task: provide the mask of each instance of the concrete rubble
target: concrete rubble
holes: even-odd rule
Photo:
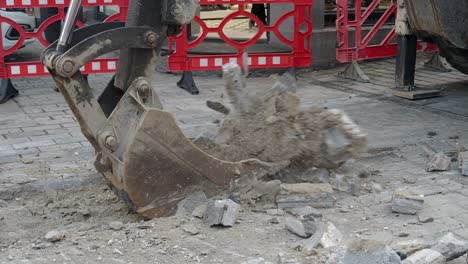
[[[408,214],[413,215],[418,213],[422,209],[424,204],[424,200],[421,196],[410,190],[406,189],[399,189],[394,192],[392,199],[392,203],[391,208],[394,213]]]
[[[426,169],[428,172],[437,171],[446,171],[450,169],[451,163],[451,158],[445,154],[446,153],[440,151],[438,152],[428,144],[423,144],[422,148],[427,156],[428,157],[426,165]]]
[[[434,250],[430,249],[424,249],[417,252],[405,259],[402,263],[405,264],[442,264],[446,263],[446,260],[444,256],[438,252]]]
[[[462,256],[468,252],[468,240],[451,232],[449,232],[440,238],[431,248],[432,249],[440,253],[449,261],[457,258]]]
[[[340,244],[340,246],[333,248],[327,261],[325,262],[328,264],[398,264],[402,263],[401,262],[400,257],[390,247],[383,243],[378,241],[356,239],[358,240],[352,240],[345,243]]]
[[[57,242],[62,240],[65,238],[66,234],[64,231],[60,230],[50,230],[44,237],[44,239],[49,242]]]
[[[276,202],[279,208],[289,208],[302,207],[309,206],[315,208],[330,208],[334,206],[336,201],[333,190],[330,184],[322,184],[300,183],[295,184],[281,184],[281,192],[277,197]]]
[[[235,223],[237,219],[238,214],[240,207],[240,205],[229,199],[224,200],[215,200],[208,203],[204,218],[206,223],[210,226],[221,225],[227,227],[232,227]]]
[[[446,155],[446,154],[442,152],[438,152],[430,157],[427,163],[427,171],[431,172],[432,171],[445,171],[449,170],[451,163],[451,158]]]
[[[289,216],[285,216],[285,225],[286,229],[295,234],[303,238],[307,238],[313,235],[318,229],[321,224],[321,223],[312,217],[310,216],[300,219],[293,217]]]
[[[121,230],[124,226],[124,224],[120,221],[113,221],[109,223],[109,228],[113,230],[117,231]]]
[[[325,223],[321,223],[317,231],[306,241],[302,247],[302,251],[307,255],[312,255],[317,248],[325,248],[325,249],[337,246],[340,244],[343,239],[343,235],[333,223],[329,222]]]
[[[405,259],[410,255],[411,255],[420,250],[430,248],[431,244],[426,241],[422,239],[411,239],[413,240],[409,240],[395,241],[389,245],[391,246],[390,247],[399,255],[401,259]]]

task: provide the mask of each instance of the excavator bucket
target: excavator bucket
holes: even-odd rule
[[[78,121],[83,133],[96,150],[95,168],[102,173],[114,192],[126,202],[132,210],[147,218],[166,216],[174,214],[180,201],[193,192],[202,190],[209,195],[228,188],[234,190],[246,179],[257,179],[268,174],[274,174],[289,164],[303,160],[328,163],[330,157],[335,160],[344,153],[359,151],[361,148],[349,148],[361,144],[366,137],[340,113],[326,112],[319,110],[299,111],[297,97],[288,88],[289,78],[263,94],[247,92],[238,65],[225,66],[227,92],[234,105],[218,140],[219,146],[238,146],[230,152],[216,152],[231,161],[219,159],[201,149],[184,136],[173,115],[164,111],[158,96],[151,85],[151,77],[156,59],[168,34],[178,34],[182,25],[189,23],[193,18],[197,5],[197,0],[131,0],[126,23],[116,22],[91,25],[71,32],[81,0],[72,0],[60,39],[43,52],[42,59]],[[116,74],[102,92],[92,87],[80,72],[82,66],[100,56],[120,49],[119,67]],[[273,137],[270,141],[249,139],[249,134],[260,136],[262,127]],[[243,143],[263,150],[262,161],[256,159],[257,150],[242,152]],[[241,124],[244,116],[250,123],[244,131],[236,132],[236,124]],[[319,159],[311,158],[323,150],[323,156]],[[229,145],[229,139],[240,143]],[[324,121],[317,125],[316,119]],[[244,153],[237,156],[233,153]]]

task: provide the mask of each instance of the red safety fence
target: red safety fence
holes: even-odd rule
[[[199,16],[195,17],[194,21],[200,25],[201,29],[201,34],[193,41],[188,40],[188,31],[186,26],[181,34],[170,39],[169,46],[169,50],[173,52],[169,57],[168,62],[170,70],[175,71],[218,70],[225,64],[229,62],[236,62],[242,66],[242,56],[246,49],[254,45],[262,36],[266,32],[272,33],[283,43],[290,47],[292,51],[284,52],[260,53],[248,53],[248,63],[250,68],[287,68],[304,67],[310,65],[312,56],[311,52],[312,18],[312,6],[313,0],[200,0],[200,5],[225,4],[238,4],[239,9],[225,17],[217,27],[209,27]],[[273,25],[265,25],[253,14],[245,10],[244,4],[292,4],[292,10],[283,14]],[[258,32],[250,39],[242,42],[233,40],[226,35],[223,30],[227,23],[236,17],[242,16],[246,17],[254,21],[258,26]],[[207,37],[208,33],[216,33],[222,41],[232,47],[237,51],[233,54],[206,54],[200,55],[190,54],[190,50],[200,45]],[[291,38],[285,37],[280,31],[281,25],[291,17],[293,21],[293,33]]]
[[[372,1],[368,7],[362,7],[362,0],[354,0],[354,4],[352,8],[354,13],[350,12],[350,7],[348,6],[349,0],[336,0],[336,4],[337,18],[336,22],[337,38],[336,59],[340,62],[351,62],[377,58],[393,57],[397,55],[397,44],[393,41],[395,34],[395,27],[389,27],[388,32],[379,42],[377,34],[382,31],[383,27],[390,22],[394,22],[397,12],[397,0],[391,0],[391,4],[386,8],[376,22],[371,26],[367,26],[369,18],[377,9],[383,1],[379,0]],[[428,52],[437,51],[437,46],[422,42],[418,42],[417,51]],[[354,37],[354,43],[352,42],[351,37]],[[354,19],[350,19],[350,16],[354,16]]]
[[[9,46],[3,44],[3,37],[0,38],[0,79],[26,77],[47,76],[48,72],[44,65],[39,61],[17,62],[5,62],[5,57],[19,50],[24,44],[34,38],[46,48],[50,43],[45,39],[44,34],[45,30],[55,22],[64,20],[66,15],[65,9],[69,6],[69,0],[0,0],[0,8],[57,8],[58,13],[48,18],[32,31],[27,31],[20,25],[11,19],[0,14],[0,23],[4,24],[8,24],[8,29],[14,28],[19,34],[16,44]],[[108,17],[104,22],[118,21],[125,21],[127,13],[129,0],[84,0],[82,6],[119,6],[120,12]],[[118,58],[104,58],[102,59],[97,59],[87,64],[80,70],[85,74],[108,73],[113,72],[117,69]],[[76,22],[77,27],[83,27],[84,25],[81,21]],[[4,36],[5,32],[1,31],[4,29],[3,25],[0,29],[1,36]]]

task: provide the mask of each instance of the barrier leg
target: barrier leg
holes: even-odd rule
[[[366,75],[357,62],[351,62],[346,68],[343,72],[339,73],[338,76],[366,83],[370,82],[370,78]]]
[[[0,79],[0,104],[2,104],[6,102],[10,99],[18,95],[19,93],[17,89],[14,86],[9,78],[5,78],[7,79]]]
[[[297,69],[294,67],[289,68],[287,69],[287,73],[288,73],[293,76],[294,76],[294,77],[296,80],[297,82]]]
[[[435,71],[442,72],[451,72],[451,70],[448,65],[444,58],[441,57],[437,51],[436,53],[434,53],[429,61],[425,62],[425,67],[429,68]]]
[[[192,72],[190,71],[184,71],[181,80],[177,83],[178,87],[179,87],[185,90],[191,94],[196,95],[194,94],[199,94],[199,91],[194,81]]]
[[[424,90],[420,89],[416,90],[415,81],[416,50],[417,38],[415,35],[397,35],[397,41],[398,47],[396,61],[395,82],[395,86],[392,90],[392,93],[397,96],[413,100],[440,96],[440,90]]]

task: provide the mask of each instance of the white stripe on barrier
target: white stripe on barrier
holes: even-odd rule
[[[281,62],[281,58],[279,56],[275,56],[274,58],[273,56],[273,64],[276,65],[280,64]]]
[[[107,64],[107,68],[110,70],[115,70],[116,68],[116,62],[114,61],[108,61]]]
[[[232,63],[237,63],[237,58],[229,58],[229,62]]]
[[[37,73],[37,69],[36,65],[28,65],[27,70],[28,68],[27,72],[28,70],[28,74],[35,74]]]
[[[266,57],[259,57],[258,60],[258,64],[261,65],[265,65],[266,63]]]
[[[20,66],[12,66],[11,69],[11,74],[14,75],[19,75],[20,73]]]
[[[222,58],[216,58],[215,61],[215,66],[222,66],[223,62],[222,63]]]
[[[14,4],[14,0],[7,0],[6,3],[6,5],[11,6],[15,5]]]
[[[100,70],[101,68],[100,62],[92,62],[92,70]]]
[[[39,0],[39,4],[42,5],[47,5],[48,4],[48,0]]]
[[[200,59],[200,66],[203,67],[207,67],[208,65],[208,59]]]

